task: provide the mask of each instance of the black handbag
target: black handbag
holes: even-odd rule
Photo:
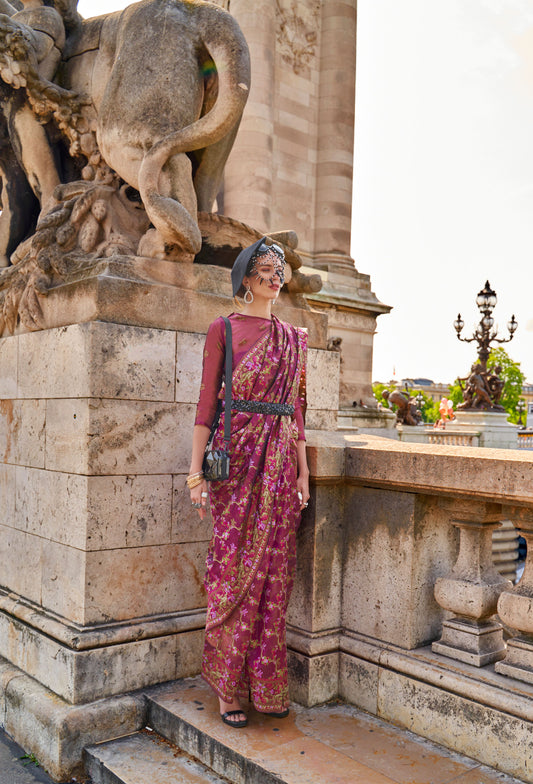
[[[221,481],[229,479],[230,460],[229,447],[231,436],[232,377],[232,331],[231,324],[228,318],[223,316],[226,328],[225,371],[225,393],[224,416],[224,435],[225,449],[212,449],[214,435],[219,423],[222,406],[219,399],[216,413],[204,454],[202,469],[205,481]]]

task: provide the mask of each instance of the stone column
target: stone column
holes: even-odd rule
[[[355,272],[350,253],[353,159],[353,138],[355,95],[356,22],[356,0],[329,0],[322,4],[319,110],[318,115],[318,134],[314,255],[316,260],[332,264],[340,271]]]
[[[504,657],[505,651],[502,625],[490,619],[495,614],[499,596],[503,591],[512,587],[512,583],[497,572],[492,562],[492,531],[499,526],[503,516],[499,505],[471,501],[458,504],[451,516],[453,524],[460,530],[460,543],[457,561],[450,575],[437,580],[435,586],[435,598],[442,608],[456,614],[454,618],[444,622],[441,639],[431,645],[434,652],[480,667]]]
[[[507,657],[496,665],[496,672],[533,684],[533,508],[512,507],[507,510],[510,518],[527,543],[527,553],[524,573],[519,583],[513,588],[506,589],[501,595],[498,602],[498,613],[505,624],[518,632],[516,636],[507,641]]]
[[[240,220],[261,231],[271,231],[274,116],[276,27],[275,22],[275,4],[270,0],[258,0],[252,4],[247,0],[232,0],[230,11],[237,20],[248,43],[252,58],[252,78],[250,94],[224,180],[224,213]]]

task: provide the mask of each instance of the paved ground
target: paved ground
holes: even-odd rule
[[[22,749],[7,736],[4,732],[0,731],[0,784],[53,784],[52,780],[48,777],[44,771],[28,760],[22,759],[25,753]],[[29,764],[24,765],[25,761]]]

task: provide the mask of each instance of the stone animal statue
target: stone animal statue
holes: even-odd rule
[[[110,187],[122,182],[128,187],[106,207],[109,227],[113,210],[134,209],[126,201],[137,191],[148,216],[136,252],[140,255],[192,261],[202,242],[197,220],[197,210],[210,210],[220,186],[223,169],[234,139],[249,92],[250,64],[247,44],[234,17],[219,7],[203,0],[142,0],[121,11],[83,21],[75,12],[76,0],[22,0],[32,14],[18,21],[18,13],[9,14],[9,2],[0,0],[0,30],[6,29],[0,71],[6,100],[16,104],[11,116],[30,109],[46,127],[62,184],[78,180]],[[12,150],[33,191],[44,207],[28,155],[29,144],[8,116],[7,128]],[[50,36],[57,50],[62,49],[63,63],[55,74],[40,73],[33,43],[36,29],[39,36]],[[20,171],[10,172],[4,162],[0,156],[3,185],[2,193],[14,232],[25,230],[12,198],[10,179],[14,176],[20,190]],[[59,27],[50,35],[35,18],[37,11],[51,20],[53,12],[63,18],[66,36],[62,41]],[[106,200],[105,193],[87,198],[85,193],[59,192],[59,200],[83,196],[85,202]],[[13,29],[18,27],[21,53],[13,50]],[[8,230],[8,248],[14,245],[13,232]]]

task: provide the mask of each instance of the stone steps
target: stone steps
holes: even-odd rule
[[[210,784],[339,784],[445,784],[450,781],[460,784],[521,784],[517,780],[482,765],[345,704],[333,703],[308,709],[293,703],[289,716],[282,720],[260,714],[244,703],[249,722],[245,729],[233,729],[222,723],[218,714],[218,700],[202,678],[190,678],[143,690],[149,730],[86,749],[87,771],[94,784]]]
[[[111,741],[89,747],[85,751],[85,766],[93,784],[228,784],[227,780],[223,780],[196,760],[194,760],[153,731],[146,730]]]

